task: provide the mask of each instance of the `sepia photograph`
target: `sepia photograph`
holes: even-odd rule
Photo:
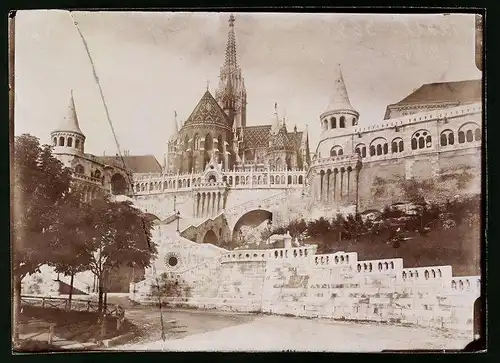
[[[9,79],[11,146],[11,249],[12,353],[149,351],[164,352],[360,352],[485,350],[485,305],[482,270],[484,247],[484,159],[483,16],[475,13],[332,13],[22,10],[11,13],[9,21]]]

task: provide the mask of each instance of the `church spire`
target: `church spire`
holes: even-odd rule
[[[229,18],[229,27],[228,38],[226,48],[224,67],[228,69],[231,73],[237,69],[236,43],[234,29],[235,16],[232,13]]]
[[[229,28],[224,62],[220,70],[219,85],[215,92],[215,98],[221,107],[226,113],[230,120],[230,123],[237,128],[246,127],[246,90],[242,73],[237,61],[236,44],[235,32],[234,28],[235,18],[232,13],[229,18]]]

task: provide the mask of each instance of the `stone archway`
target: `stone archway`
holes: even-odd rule
[[[118,173],[117,173],[112,176],[111,181],[111,190],[113,195],[126,195],[128,191],[127,181],[126,180],[124,176]]]
[[[215,232],[211,229],[207,231],[203,239],[203,243],[207,243],[215,245],[218,245],[218,242],[219,240]]]
[[[256,228],[263,225],[264,221],[266,224],[266,229],[268,224],[272,219],[273,215],[271,211],[264,209],[253,209],[241,215],[235,224],[232,233],[232,239],[233,243],[241,244],[245,242],[258,242],[245,240],[245,237],[250,238],[254,237],[243,234],[242,227],[248,227],[249,229]]]

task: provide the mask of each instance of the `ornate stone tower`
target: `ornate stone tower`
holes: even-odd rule
[[[229,20],[229,30],[224,63],[220,71],[220,79],[218,87],[215,93],[215,98],[221,107],[228,116],[231,127],[235,130],[246,127],[246,114],[247,96],[244,81],[241,70],[237,62],[236,44],[234,28],[235,17],[231,14]]]
[[[351,105],[340,66],[338,64],[335,71],[332,90],[327,108],[320,116],[322,132],[316,152],[317,157],[310,170],[312,182],[312,191],[316,200],[323,204],[337,209],[357,204],[357,190],[359,171],[361,167],[359,154],[353,153],[354,148],[352,135],[354,127],[358,125],[359,114]]]
[[[71,94],[67,113],[60,125],[55,130],[51,132],[51,137],[54,148],[54,154],[59,155],[61,160],[66,164],[70,160],[77,155],[82,155],[84,152],[84,145],[86,137],[82,132],[79,126],[74,100],[73,91],[71,91]]]

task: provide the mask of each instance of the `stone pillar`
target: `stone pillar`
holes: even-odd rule
[[[217,214],[221,213],[220,212],[221,207],[220,209],[221,194],[219,191],[217,195],[218,196],[217,201]]]
[[[328,203],[330,200],[330,192],[331,192],[330,188],[331,170],[329,169],[326,174],[327,184],[325,196],[325,201]]]
[[[213,192],[212,199],[213,200],[212,205],[212,216],[214,216],[216,211],[216,192]]]
[[[206,212],[206,217],[209,217],[210,215],[210,207],[211,197],[211,193],[208,192],[207,195]]]
[[[323,200],[323,196],[324,190],[323,192],[324,186],[323,188],[324,182],[324,173],[322,169],[320,172],[320,187],[319,200],[321,201]]]
[[[351,176],[351,172],[349,168],[346,171],[346,190],[347,192],[346,199],[349,203],[351,199],[350,187],[351,189],[351,179],[350,181]]]
[[[202,193],[202,197],[201,214],[200,213],[199,217],[203,217],[205,210],[206,197],[206,193]]]

